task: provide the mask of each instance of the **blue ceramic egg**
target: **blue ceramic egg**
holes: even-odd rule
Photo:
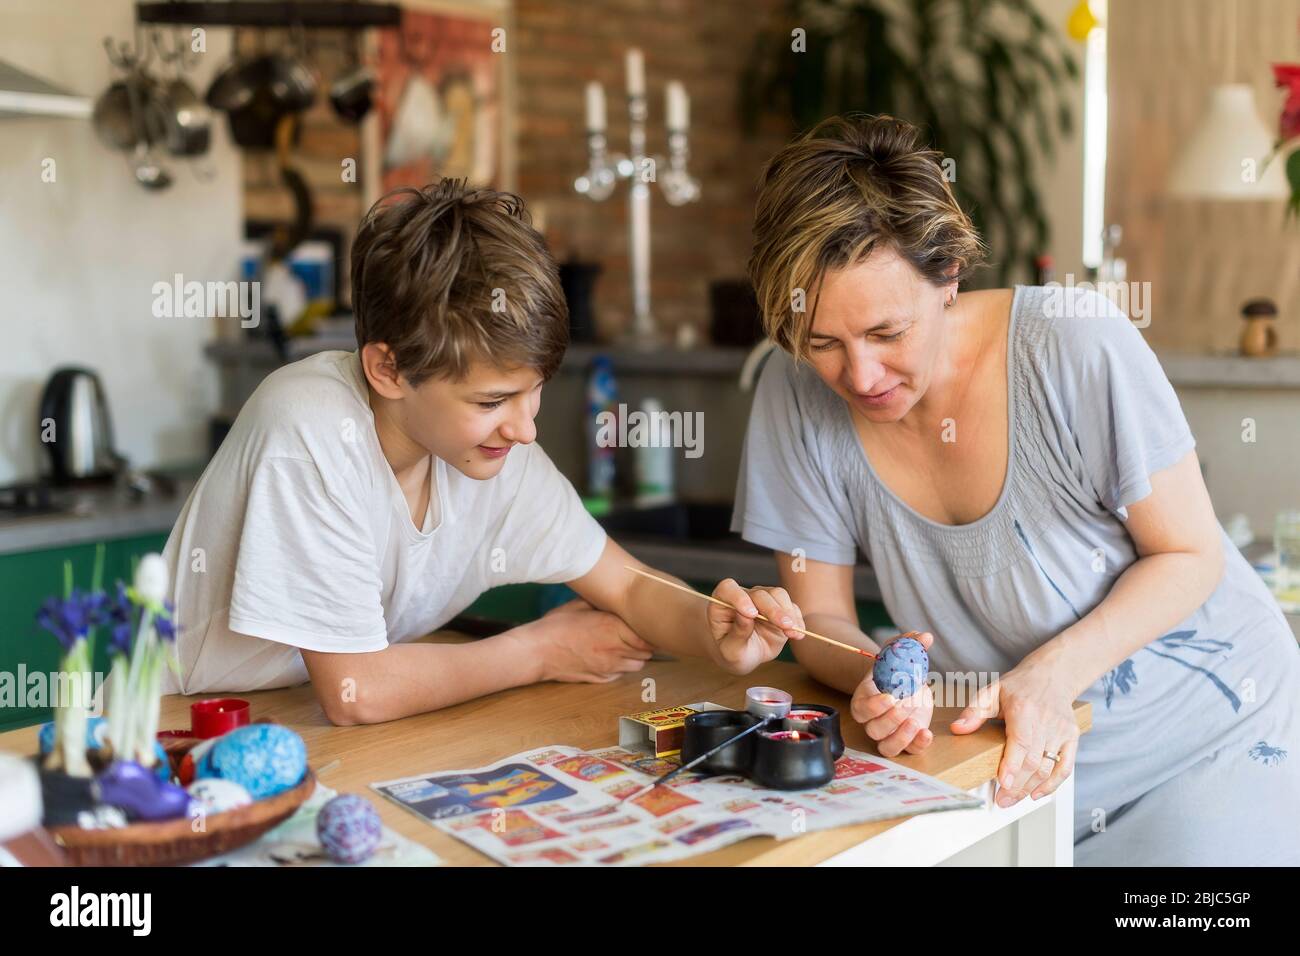
[[[873,682],[882,693],[889,693],[900,699],[911,696],[919,691],[927,682],[929,670],[929,659],[925,648],[917,639],[905,638],[886,644],[873,668]]]
[[[232,781],[243,787],[256,800],[272,796],[298,785],[304,777],[307,767],[307,752],[301,737],[291,730],[278,724],[256,723],[239,728],[222,736],[196,764],[196,779],[219,778]]]
[[[370,802],[359,795],[343,794],[330,799],[320,810],[317,819],[317,834],[322,846],[330,857],[338,863],[354,864],[363,862],[373,854],[381,840],[382,826],[378,813]]]
[[[106,718],[92,716],[87,718],[86,725],[86,750],[92,750],[98,749],[106,745],[108,725]],[[55,740],[55,723],[51,721],[42,725],[39,731],[39,748],[41,754],[47,754],[53,749]]]

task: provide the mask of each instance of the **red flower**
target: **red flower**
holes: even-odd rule
[[[1273,68],[1276,87],[1288,89],[1288,95],[1283,107],[1279,123],[1280,140],[1286,141],[1300,134],[1300,64],[1273,64]]]

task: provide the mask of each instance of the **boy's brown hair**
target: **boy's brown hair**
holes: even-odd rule
[[[967,278],[986,256],[986,249],[971,221],[956,201],[944,173],[942,153],[925,147],[918,128],[893,116],[851,113],[825,119],[779,151],[762,171],[754,228],[754,246],[748,265],[767,335],[795,357],[805,357],[816,310],[815,288],[826,272],[862,262],[879,246],[890,246],[925,278],[936,285]],[[795,309],[794,290],[803,290],[812,308]]]
[[[568,312],[554,261],[519,196],[444,178],[420,189],[405,187],[393,190],[373,205],[361,223],[351,251],[351,286],[358,349],[371,342],[388,344],[399,372],[415,387],[432,376],[460,380],[477,360],[503,368],[531,367],[547,380],[556,372],[568,343]]]

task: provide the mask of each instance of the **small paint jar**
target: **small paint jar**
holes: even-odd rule
[[[746,692],[746,711],[759,718],[768,717],[782,718],[791,709],[792,697],[789,693],[775,688],[759,686],[749,688]]]
[[[821,786],[833,779],[835,771],[828,735],[818,727],[812,726],[804,730],[756,731],[754,747],[754,758],[750,777],[762,786],[780,790],[803,790]]]
[[[827,705],[815,704],[795,703],[784,717],[783,724],[785,729],[800,730],[816,727],[826,733],[830,740],[832,759],[837,760],[844,754],[845,746],[841,733],[838,710]]]
[[[752,727],[762,719],[744,711],[720,710],[694,713],[686,716],[681,751],[681,762],[686,764],[718,745]],[[692,770],[711,775],[735,774],[748,775],[753,759],[754,733],[725,747]]]

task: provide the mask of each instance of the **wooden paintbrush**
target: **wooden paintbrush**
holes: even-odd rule
[[[759,613],[755,619],[769,624],[782,630],[793,630],[804,635],[875,660],[879,656],[864,649],[847,644],[808,630],[796,627],[784,628]],[[636,567],[625,565],[626,569],[660,583],[730,609],[740,614],[739,609],[728,603],[712,596],[663,578]],[[902,637],[915,635],[917,632],[909,632]]]

